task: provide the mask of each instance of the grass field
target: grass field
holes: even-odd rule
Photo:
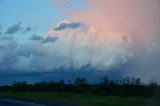
[[[77,104],[81,106],[160,106],[160,100],[156,99],[152,99],[136,98],[126,98],[110,96],[102,96],[84,95],[77,94],[65,93],[57,93],[39,92],[34,92],[18,93],[14,93],[10,92],[4,93],[5,92],[1,93],[0,94],[0,95],[11,96],[15,97],[31,99],[36,100],[40,100],[51,101],[55,102],[68,103]]]

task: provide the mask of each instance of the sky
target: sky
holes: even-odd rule
[[[145,83],[149,83],[151,80],[160,83],[160,29],[160,0],[83,0],[13,0],[15,1],[7,0],[0,0],[0,75],[0,84],[7,84],[17,80],[22,81],[24,80],[30,82],[45,81],[58,80],[63,79],[67,81],[72,81],[77,77],[86,77],[89,81],[96,82],[100,81],[102,76],[106,75],[116,80],[127,76],[139,78]]]

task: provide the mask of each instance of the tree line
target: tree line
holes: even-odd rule
[[[65,83],[64,80],[62,80],[55,82],[54,81],[48,82],[40,82],[32,84],[30,84],[24,81],[20,82],[14,81],[15,82],[11,85],[8,85],[0,86],[0,92],[58,92],[62,93],[65,92],[74,93],[85,94],[104,95],[121,96],[125,97],[132,96],[138,96],[149,97],[153,96],[155,97],[159,97],[160,91],[160,87],[157,83],[153,82],[152,82],[149,84],[143,84],[139,78],[127,77],[121,80],[117,81],[110,80],[107,76],[106,76],[101,79],[103,80],[98,83],[88,83],[88,82],[85,78],[81,77],[75,78],[77,79],[73,82],[75,83]]]

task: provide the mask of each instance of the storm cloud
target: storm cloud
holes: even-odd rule
[[[56,42],[56,39],[57,41],[58,37],[52,37],[48,36],[42,40],[42,43],[45,43]]]
[[[84,23],[88,28],[84,30],[80,30],[80,32],[77,30],[70,30],[65,31],[61,30],[61,32],[49,31],[49,34],[53,33],[53,36],[55,33],[64,38],[63,42],[68,43],[73,46],[71,47],[70,54],[74,56],[72,60],[76,68],[78,66],[82,63],[86,64],[86,62],[89,63],[96,68],[106,70],[113,67],[121,66],[121,72],[125,70],[123,74],[127,76],[136,76],[140,77],[143,81],[148,82],[153,78],[160,82],[159,75],[160,75],[159,58],[160,52],[159,45],[160,39],[159,35],[160,33],[159,29],[160,25],[160,5],[158,0],[99,0],[85,0],[89,8],[80,11],[68,10],[70,14],[69,15],[70,19],[73,20]],[[70,1],[68,3],[64,2],[67,5]],[[85,37],[82,35],[86,35]]]
[[[0,35],[2,35],[1,28],[2,30],[2,26],[0,24]]]
[[[20,21],[19,23],[13,25],[9,27],[5,33],[6,34],[13,34],[23,29],[21,26],[21,25]]]
[[[8,70],[8,72],[15,72],[15,70],[18,72],[52,72],[56,71],[60,69],[66,71],[73,72],[80,72],[80,70],[85,70],[81,73],[84,74],[89,70],[97,75],[110,71],[120,74],[121,77],[126,76],[133,76],[141,78],[145,82],[149,82],[153,78],[160,83],[159,74],[160,76],[160,68],[159,66],[160,62],[159,58],[160,54],[160,36],[159,38],[160,30],[159,32],[160,24],[160,6],[157,2],[157,0],[93,0],[84,0],[90,6],[84,10],[67,10],[69,19],[64,21],[63,20],[58,24],[54,24],[45,34],[41,35],[32,35],[26,43],[20,44],[13,36],[7,37],[0,37],[0,71],[4,70],[4,71]],[[5,34],[14,34],[22,29],[20,22],[8,28]],[[68,0],[54,0],[62,6],[70,4]],[[22,32],[25,33],[32,30],[28,27]]]
[[[58,37],[53,37],[49,36],[43,37],[35,35],[32,35],[30,38],[30,40],[37,41],[39,41],[44,44],[47,43],[53,43],[57,41]]]
[[[32,29],[29,25],[27,28],[26,27],[22,33],[25,33],[33,31],[32,30]]]
[[[76,22],[78,23],[75,22],[71,22],[71,23],[67,21],[64,21],[60,23],[56,26],[55,26],[54,30],[57,31],[59,31],[67,29],[75,29],[81,26],[81,23]]]
[[[14,67],[12,67],[14,63],[15,63],[19,60],[18,59],[16,55],[16,50],[18,46],[17,42],[14,40],[15,39],[11,37],[1,36],[0,39],[1,44],[0,42],[0,49],[1,47],[0,52],[0,68],[1,72],[2,70],[4,71],[11,68],[11,69]]]
[[[40,36],[38,36],[34,34],[30,37],[30,40],[36,40],[34,41],[38,40],[42,40],[43,38]]]

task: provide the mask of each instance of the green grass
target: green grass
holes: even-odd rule
[[[153,99],[135,98],[126,98],[110,96],[102,96],[84,95],[68,93],[59,93],[41,92],[31,92],[21,93],[5,92],[6,93],[2,92],[4,93],[0,93],[0,95],[10,96],[23,98],[27,98],[35,100],[42,100],[58,102],[64,103],[68,103],[77,104],[81,106],[160,106],[160,101],[157,99]]]

